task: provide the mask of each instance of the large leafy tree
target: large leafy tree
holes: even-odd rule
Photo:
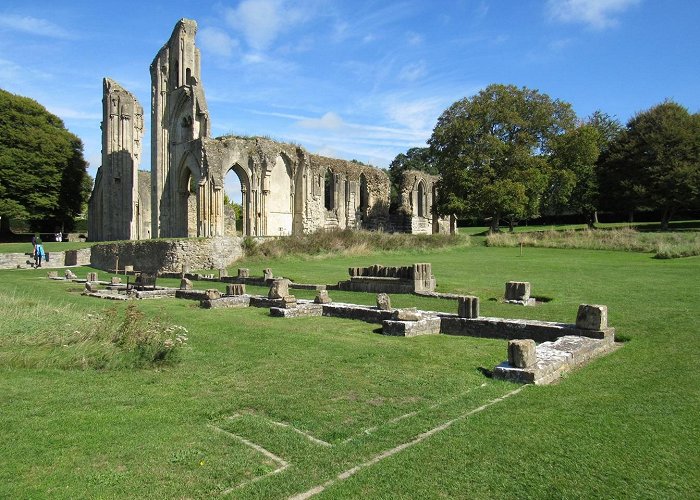
[[[79,138],[65,129],[63,122],[34,100],[12,94],[0,89],[0,215],[5,223],[9,218],[24,218],[37,225],[48,229],[63,225],[70,227],[75,217],[80,214],[89,195],[90,180],[86,170],[87,164],[83,157],[83,145]]]
[[[667,101],[638,114],[630,120],[618,139],[612,142],[609,149],[601,158],[601,177],[603,181],[603,196],[611,208],[625,208],[630,211],[642,208],[661,209],[663,213],[661,225],[664,230],[676,211],[681,208],[694,208],[700,206],[700,114],[690,114],[686,108],[672,101]]]
[[[441,115],[429,141],[432,156],[442,177],[438,208],[441,214],[455,213],[462,216],[491,217],[491,230],[498,230],[500,218],[537,217],[551,182],[556,165],[551,161],[554,151],[554,140],[575,127],[576,118],[570,104],[551,98],[547,95],[525,87],[520,88],[510,85],[492,84],[474,96],[457,101]]]

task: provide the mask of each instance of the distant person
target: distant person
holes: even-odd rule
[[[35,267],[42,267],[42,260],[45,256],[43,245],[40,238],[38,238],[37,241],[34,252],[35,263]]]
[[[55,237],[55,241],[58,242],[62,242],[62,234],[59,230],[59,232],[56,232]]]

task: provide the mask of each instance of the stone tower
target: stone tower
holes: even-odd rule
[[[150,67],[152,98],[151,211],[152,237],[209,236],[209,228],[204,226],[200,212],[204,211],[201,201],[204,197],[198,195],[207,178],[202,171],[202,149],[199,139],[210,136],[210,120],[201,80],[200,51],[195,47],[196,21],[181,18],[175,27],[170,38],[157,54]]]
[[[143,188],[143,181],[139,182],[139,167],[141,159],[142,139],[144,130],[143,109],[135,97],[113,80],[106,77],[103,81],[102,160],[102,164],[97,173],[93,192],[89,204],[89,234],[92,241],[142,239],[150,237],[150,210],[148,199],[141,200],[139,185]],[[143,197],[148,198],[149,192]]]

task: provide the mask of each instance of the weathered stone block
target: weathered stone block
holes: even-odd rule
[[[418,321],[423,318],[420,312],[417,311],[416,308],[405,308],[401,309],[398,309],[392,313],[392,320],[397,321]]]
[[[78,276],[69,269],[66,269],[64,275],[66,279],[76,279],[77,277]]]
[[[519,368],[526,368],[535,365],[536,361],[536,344],[534,340],[528,339],[520,339],[516,340],[510,340],[508,343],[508,361],[510,365]]]
[[[207,300],[212,300],[221,298],[221,294],[219,290],[215,289],[208,289],[204,292]]]
[[[246,278],[250,277],[250,273],[249,269],[245,268],[239,268],[238,271],[238,277],[241,278]]]
[[[122,283],[122,282],[121,278],[117,277],[112,277],[111,280],[111,284],[113,285],[117,285]]]
[[[475,296],[459,296],[458,299],[458,316],[464,318],[474,319],[479,317],[480,309],[479,298]]]
[[[180,282],[180,290],[192,290],[193,286],[192,281],[186,278],[182,278]]]
[[[218,278],[220,279],[223,277],[227,277],[228,275],[227,269],[225,268],[219,268],[218,271]]]
[[[96,272],[89,272],[87,275],[87,281],[90,282],[97,282],[98,280],[98,273]]]
[[[273,275],[271,268],[265,268],[263,271],[263,276],[265,280],[271,280],[274,278]]]
[[[125,265],[124,268],[124,272],[127,273],[133,273],[134,271],[134,266],[132,265]]]
[[[607,306],[603,305],[597,305],[581,304],[578,309],[576,321],[576,327],[585,330],[602,330],[608,327],[608,317]]]
[[[529,282],[521,282],[511,281],[506,283],[505,292],[505,300],[510,301],[521,301],[525,302],[529,301],[530,297],[531,286]]]
[[[289,295],[289,288],[290,280],[282,278],[284,279],[277,279],[273,281],[268,294],[268,298],[273,299],[281,299]]]
[[[245,288],[245,284],[227,284],[226,290],[226,294],[229,295],[243,295],[246,293]]]
[[[289,295],[282,297],[281,302],[281,304],[282,308],[287,309],[293,308],[297,307],[297,300],[295,296],[291,295]]]
[[[384,293],[379,293],[376,298],[377,308],[381,310],[391,310],[391,303],[389,295]]]
[[[47,278],[57,278],[58,276],[58,275],[57,271],[48,271],[47,274]]]
[[[85,293],[92,293],[97,292],[98,288],[96,284],[88,280],[85,284]]]
[[[315,299],[314,298],[314,303],[319,304],[328,304],[332,302],[327,290],[318,290]]]

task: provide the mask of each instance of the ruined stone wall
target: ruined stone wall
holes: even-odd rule
[[[401,226],[401,230],[415,234],[426,234],[445,233],[449,232],[449,219],[436,216],[435,206],[437,195],[437,187],[440,177],[416,170],[408,170],[403,173],[399,194],[399,209],[396,220],[396,224]]]
[[[151,189],[152,187],[151,208],[152,237],[212,236],[211,223],[203,217],[212,201],[209,197],[210,190],[206,184],[207,176],[202,170],[202,153],[199,139],[210,135],[210,121],[201,81],[201,55],[194,42],[198,24],[194,20],[181,19],[175,27],[169,40],[156,56],[150,67],[152,88]],[[194,209],[194,217],[190,212]]]
[[[136,98],[113,80],[106,77],[103,81],[102,161],[95,182],[95,186],[88,206],[89,232],[92,241],[131,239],[140,239],[144,237],[138,218],[139,204],[139,183],[138,168],[141,160],[142,138],[144,129],[143,109]]]
[[[89,247],[84,249],[54,252],[48,252],[49,259],[42,262],[42,268],[60,268],[68,266],[77,266],[90,265],[91,252]],[[31,265],[34,261],[30,254],[22,253],[2,253],[0,256],[0,269],[31,268]]]
[[[137,225],[140,229],[139,239],[150,239],[151,235],[151,173],[147,171],[138,171],[138,199],[137,222],[136,220]]]
[[[118,259],[119,268],[123,269],[125,265],[131,266],[138,271],[181,272],[183,265],[189,270],[226,268],[243,256],[242,243],[242,238],[233,238],[215,237],[207,238],[168,240],[135,241],[98,244],[93,246],[91,256],[91,266],[105,270],[114,270]]]
[[[310,209],[306,224],[306,232],[312,232],[319,229],[383,229],[387,222],[388,215],[390,183],[387,173],[380,169],[359,163],[309,154],[310,173],[312,180],[307,202]],[[326,184],[326,180],[331,182],[328,190]]]

